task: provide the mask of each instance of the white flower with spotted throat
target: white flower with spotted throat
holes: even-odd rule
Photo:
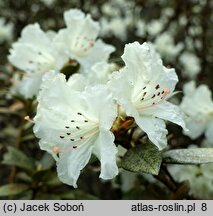
[[[78,62],[80,65],[80,71],[86,73],[90,70],[92,66],[98,62],[103,61],[107,61],[109,56],[115,49],[112,45],[107,45],[101,39],[96,40],[99,33],[100,28],[98,23],[91,19],[91,16],[88,14],[86,15],[81,11],[77,9],[72,9],[65,12],[64,15],[64,19],[67,27],[59,31],[55,39],[56,46],[62,47],[64,51],[69,57],[71,59]]]
[[[107,87],[104,85],[99,85],[86,88],[83,92],[74,91],[71,84],[65,80],[65,76],[63,74],[59,74],[53,77],[49,73],[45,75],[40,94],[38,98],[39,103],[37,113],[34,119],[35,124],[34,128],[34,132],[40,140],[39,144],[42,149],[47,151],[53,155],[57,162],[57,167],[58,175],[62,182],[77,187],[76,182],[80,174],[80,171],[85,167],[89,160],[93,152],[101,162],[101,170],[100,177],[104,179],[110,179],[114,177],[118,174],[118,169],[116,163],[116,156],[117,150],[114,141],[114,136],[110,130],[111,127],[116,117],[116,106]]]
[[[37,94],[40,88],[42,78],[45,72],[53,69],[60,70],[64,64],[68,61],[68,57],[61,51],[59,47],[54,46],[52,35],[51,36],[47,33],[43,32],[38,23],[29,25],[24,28],[18,41],[13,44],[8,57],[9,61],[15,66],[24,72],[24,76],[20,84],[20,93],[27,98],[31,98]]]
[[[126,45],[122,58],[125,63],[125,67],[118,72],[114,72],[108,84],[114,96],[125,111],[127,115],[133,117],[140,128],[146,132],[150,140],[161,149],[165,147],[167,143],[166,137],[167,133],[164,120],[168,120],[184,127],[185,127],[181,112],[178,106],[172,104],[166,100],[172,93],[178,80],[177,76],[174,69],[169,69],[163,66],[162,62],[159,56],[155,51],[151,44],[144,43],[141,45],[137,42]]]

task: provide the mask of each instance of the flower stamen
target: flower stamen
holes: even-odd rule
[[[149,101],[153,103],[150,104],[152,105],[142,106],[143,107],[139,106],[141,107],[137,110],[144,110],[152,107],[157,105],[163,101],[170,92],[170,90],[166,88],[160,93],[159,91],[157,94],[157,96],[160,96],[161,93],[162,95],[163,96],[159,99],[161,100],[155,101],[152,102],[152,100],[154,100],[156,96],[156,94],[155,94],[150,98],[146,98],[148,99],[144,100],[144,96],[141,100],[141,101],[146,102],[144,101],[149,102]],[[144,103],[140,104],[143,105],[143,104]]]
[[[25,116],[24,119],[25,120],[31,123],[35,123],[34,122],[29,116]]]

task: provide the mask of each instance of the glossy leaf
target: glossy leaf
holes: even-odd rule
[[[22,168],[31,172],[34,171],[35,168],[32,160],[22,152],[19,150],[13,147],[8,147],[8,152],[4,154],[3,161],[2,163],[7,165],[11,165],[16,166]]]
[[[5,196],[17,195],[29,189],[29,187],[27,185],[23,184],[7,184],[0,187],[0,197]]]

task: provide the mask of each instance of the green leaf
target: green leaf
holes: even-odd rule
[[[54,172],[55,173],[51,173],[49,176],[49,178],[46,182],[47,185],[50,186],[57,186],[62,185],[62,183],[59,179],[56,173]]]
[[[167,163],[178,164],[198,164],[209,163],[213,162],[213,148],[196,148],[194,149],[183,149],[171,150],[167,151],[162,154],[163,158],[163,162]]]
[[[49,180],[51,172],[50,170],[40,170],[38,171],[37,171],[32,175],[33,181],[40,182],[45,182]]]
[[[11,165],[19,167],[31,172],[35,170],[35,167],[33,162],[32,159],[31,159],[22,152],[19,150],[13,147],[8,147],[8,152],[4,154],[3,161],[2,163],[7,165]]]
[[[19,194],[29,189],[29,186],[24,184],[7,184],[0,187],[0,197],[4,196],[8,196],[15,195]]]
[[[59,194],[60,198],[63,199],[79,200],[83,199],[86,200],[95,200],[99,199],[97,197],[90,194],[83,192],[85,191],[77,190],[73,190],[71,191],[70,191]]]
[[[30,134],[28,135],[27,135],[22,138],[22,142],[25,142],[23,141],[27,142],[26,141],[35,140],[35,138],[34,134]]]
[[[42,192],[38,192],[36,195],[35,200],[60,200],[60,196],[58,194],[46,193]]]
[[[50,186],[57,186],[62,185],[62,183],[59,179],[55,171],[47,170],[42,170],[35,172],[32,177],[33,177],[33,180],[37,182],[42,182],[42,183],[47,185]]]
[[[124,156],[121,163],[122,168],[123,168],[130,171],[139,173],[141,172],[150,173],[156,175],[159,173],[160,167],[162,160],[161,154],[157,147],[153,144],[149,143],[145,144],[144,144],[136,146],[136,147],[129,150],[127,152]]]
[[[26,172],[20,172],[16,174],[16,178],[17,178],[28,183],[31,183],[32,181],[31,175],[30,177]]]
[[[17,198],[19,200],[31,200],[33,196],[33,190],[28,190],[20,194]]]

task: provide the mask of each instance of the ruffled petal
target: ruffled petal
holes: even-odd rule
[[[58,72],[52,71],[49,73],[45,74],[42,84],[40,93],[38,97],[39,105],[39,106],[46,107],[49,109],[62,113],[73,116],[72,113],[75,112],[80,112],[79,107],[80,101],[82,101],[81,97],[81,93],[72,89],[72,86],[68,85],[65,76],[62,74],[58,73],[57,76],[53,76]],[[72,108],[72,111],[70,111],[70,108]],[[63,111],[66,110],[66,112]]]
[[[70,10],[65,12],[64,15],[65,20],[67,27],[68,28],[61,29],[58,33],[54,39],[54,45],[64,51],[65,55],[68,55],[70,59],[75,60],[79,62],[81,67],[80,68],[81,71],[85,71],[87,68],[89,63],[87,63],[87,58],[91,58],[91,54],[94,60],[94,58],[93,53],[91,53],[96,43],[96,39],[98,35],[99,31],[99,27],[98,23],[93,20],[92,20],[90,15],[86,15],[81,11],[77,9],[72,9]],[[99,56],[95,55],[98,60],[96,60],[97,63],[99,60]]]
[[[87,56],[83,57],[85,58],[80,58],[78,59],[80,63],[84,66],[84,68],[83,72],[88,73],[89,73],[92,66],[99,62],[106,61],[107,61],[111,53],[115,51],[115,47],[111,45],[105,43],[101,40],[100,39],[96,41],[94,45],[90,50],[90,51]]]
[[[30,44],[21,44],[19,43],[12,47],[14,48],[9,52],[11,53],[8,58],[11,63],[18,68],[26,72],[31,72],[38,73],[49,71],[50,69],[54,69],[55,65],[55,59],[50,55],[48,51],[42,51],[37,47]]]
[[[116,159],[117,149],[114,143],[114,136],[110,131],[102,130],[101,130],[98,138],[95,143],[94,153],[99,159],[101,163],[101,169],[100,178],[105,179],[111,179],[115,177],[118,173],[118,168],[116,163]]]
[[[187,129],[185,125],[184,119],[184,115],[180,108],[177,106],[169,102],[165,101],[163,103],[159,104],[156,106],[148,110],[144,111],[144,114],[150,114],[154,116],[162,119],[167,120],[179,125],[185,130],[187,130]]]
[[[135,98],[132,98],[133,90],[134,86],[133,84],[134,82],[125,71],[121,69],[119,72],[114,72],[110,77],[110,79],[108,83],[109,88],[113,95],[113,96],[118,102],[124,108],[126,113],[130,116],[134,116],[137,112],[132,101]]]
[[[52,52],[52,42],[50,38],[46,35],[46,33],[41,30],[39,25],[37,23],[35,24],[29,25],[22,30],[21,36],[17,42],[13,44],[12,49],[10,49],[10,54],[8,57],[11,63],[20,69],[26,71],[31,71],[38,72],[36,71],[45,72],[55,67],[55,59],[53,55],[51,54],[55,52],[56,51]]]
[[[94,146],[89,144],[90,143],[85,143],[85,144],[75,149],[70,149],[72,150],[60,154],[59,159],[57,163],[57,169],[58,175],[60,180],[65,183],[71,185],[76,188],[77,186],[77,184],[76,183],[80,174],[80,171],[85,167],[89,160],[91,156]]]
[[[116,118],[117,114],[117,107],[108,88],[104,85],[95,85],[97,86],[88,87],[85,89],[85,93],[81,96],[85,99],[86,102],[87,112],[89,112],[91,116],[98,117],[99,121],[99,128],[103,128],[109,131],[111,127]]]
[[[43,73],[39,73],[35,74],[31,73],[23,77],[23,78],[19,84],[19,85],[18,89],[22,96],[23,95],[26,99],[34,97],[32,96],[37,96],[38,93],[40,89],[40,87],[42,80]]]
[[[144,130],[145,133],[147,133],[148,137],[160,150],[166,147],[167,143],[167,139],[166,136],[168,132],[166,129],[165,124],[165,123],[163,120],[152,117],[141,116],[136,118],[135,117],[136,122],[142,130]]]
[[[100,28],[98,23],[96,21],[92,20],[90,15],[89,14],[85,15],[81,10],[77,9],[70,9],[70,10],[65,12],[64,15],[65,22],[69,30],[72,31],[72,34],[74,37],[78,35],[81,36],[88,36],[88,34],[90,38],[96,39],[97,36]]]
[[[73,90],[79,91],[83,91],[88,84],[88,80],[86,78],[83,74],[77,73],[78,74],[74,74],[71,76],[70,77],[67,83]]]
[[[26,26],[22,31],[21,36],[18,41],[18,42],[13,45],[16,45],[17,43],[26,44],[30,44],[35,45],[41,49],[42,49],[46,50],[50,44],[50,40],[51,41],[47,35],[41,29],[38,23],[34,23],[36,24],[31,24]]]
[[[109,77],[111,73],[115,67],[115,65],[114,64],[110,64],[104,61],[102,61],[93,65],[90,72],[86,74],[86,76],[88,80],[90,85],[101,84],[106,84],[109,79]]]

